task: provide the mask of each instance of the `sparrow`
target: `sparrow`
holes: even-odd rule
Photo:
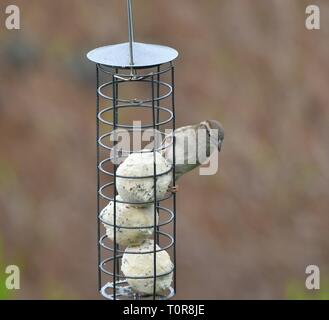
[[[216,150],[220,153],[224,139],[224,130],[221,124],[215,120],[206,120],[196,124],[182,127],[175,130],[176,143],[175,150],[175,178],[176,180],[185,174],[203,164]],[[173,164],[173,132],[162,141],[162,154],[169,163]]]

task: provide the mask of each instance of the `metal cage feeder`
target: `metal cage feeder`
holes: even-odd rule
[[[175,180],[175,136],[173,132],[173,161],[168,172],[172,177],[170,189],[164,197],[159,198],[157,194],[157,180],[161,174],[157,173],[155,157],[156,152],[169,146],[157,147],[154,140],[153,149],[123,150],[117,150],[116,132],[122,128],[132,134],[136,132],[142,133],[148,130],[156,130],[164,136],[163,128],[175,130],[175,87],[174,78],[175,70],[173,62],[178,56],[178,52],[171,48],[164,46],[134,42],[133,24],[131,0],[127,0],[128,12],[128,28],[129,42],[94,49],[87,54],[88,59],[96,64],[96,115],[97,137],[97,227],[98,267],[98,289],[103,297],[110,300],[127,300],[171,299],[176,293],[176,203]],[[117,223],[117,205],[121,203],[132,206],[137,204],[127,201],[117,200],[117,184],[119,179],[153,179],[153,201],[138,204],[153,204],[154,210],[153,224],[149,226],[122,226]],[[120,264],[126,248],[116,242],[118,229],[149,229],[153,228],[153,249],[145,252],[131,252],[127,254],[153,254],[153,275],[140,277],[126,277],[120,270]],[[117,171],[120,161],[130,154],[151,152],[154,158],[153,165],[153,173],[147,176],[130,177],[117,175]],[[146,295],[134,291],[128,283],[129,278],[140,279],[151,279],[153,283],[153,293]],[[160,250],[170,253],[173,268],[167,273],[157,274],[157,254]],[[121,122],[123,113],[133,113],[135,117],[139,111],[146,112],[151,120],[147,123],[135,124]],[[128,88],[137,84],[142,84],[148,93],[146,97],[135,96],[127,98],[125,93]],[[156,284],[159,278],[166,276],[172,272],[172,282],[169,288],[159,294],[156,290]],[[101,213],[104,208],[109,202],[113,202],[113,224],[109,223],[102,218]],[[112,240],[103,231],[103,224],[113,228],[114,236]],[[161,247],[156,249],[160,243]],[[114,142],[110,141],[114,137]]]

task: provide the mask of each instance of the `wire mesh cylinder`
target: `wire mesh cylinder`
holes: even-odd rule
[[[123,68],[106,66],[102,64],[96,63],[97,85],[97,108],[96,112],[97,130],[97,231],[99,292],[106,298],[111,300],[128,299],[170,299],[176,294],[176,204],[175,181],[175,140],[174,133],[172,138],[173,161],[166,172],[158,173],[156,157],[157,153],[161,153],[168,146],[157,142],[154,134],[153,141],[146,141],[125,147],[119,146],[118,137],[121,131],[129,135],[129,139],[133,140],[132,135],[137,134],[143,135],[147,132],[157,132],[158,140],[162,140],[169,134],[175,130],[175,98],[174,67],[172,62],[151,66],[132,68]],[[153,183],[152,189],[153,195],[151,200],[137,203],[125,201],[118,197],[118,179],[152,179]],[[125,226],[118,223],[117,214],[119,205],[138,206],[153,206],[153,223],[147,226]],[[153,169],[148,175],[131,177],[119,175],[117,171],[120,164],[132,153],[150,153],[153,157]],[[153,240],[152,250],[142,252],[133,250],[126,251],[124,246],[118,244],[118,232],[131,229],[152,229],[153,233],[149,238]],[[122,259],[124,254],[151,254],[153,259],[153,274],[144,277],[140,276],[136,277],[125,276],[121,270]],[[171,270],[157,275],[158,252],[165,251],[169,253],[173,265]],[[129,279],[151,281],[153,287],[152,294],[147,294],[136,291],[129,284]],[[160,198],[157,191],[157,182],[163,174],[171,175],[171,183],[166,194]],[[172,273],[172,282],[170,287],[161,292],[157,292],[157,282]],[[101,214],[103,210],[111,201],[113,211],[113,223],[104,220]],[[113,229],[113,240],[108,237],[105,226]],[[148,143],[147,149],[142,143]]]

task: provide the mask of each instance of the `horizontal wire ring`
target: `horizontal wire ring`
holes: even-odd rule
[[[146,205],[153,204],[154,202],[154,200],[149,201],[145,202],[133,202],[121,201],[107,196],[103,193],[103,190],[108,187],[114,185],[114,182],[111,182],[104,185],[100,188],[98,192],[101,197],[106,200],[109,201],[126,204],[131,205]],[[163,198],[159,199],[156,199],[156,202],[161,202],[170,199],[172,196],[173,198],[174,193],[169,193],[168,195]]]
[[[101,172],[108,175],[113,177],[116,176],[116,178],[131,180],[149,179],[151,178],[164,176],[173,171],[173,166],[172,164],[169,170],[159,173],[154,176],[155,175],[141,176],[124,176],[112,173],[113,172],[108,171],[103,168],[103,164],[107,162],[114,160],[112,158],[110,159],[106,159],[100,162],[99,166],[98,167]]]
[[[154,225],[146,226],[131,226],[127,227],[127,226],[116,225],[109,223],[105,221],[100,212],[99,217],[99,219],[101,222],[107,226],[115,228],[113,227],[115,227],[119,229],[135,230],[144,229],[150,229],[154,228]],[[160,223],[157,224],[156,227],[161,227],[169,224],[173,221],[174,217],[174,215],[173,211],[167,208],[159,206],[156,206],[157,209],[159,209],[168,213],[169,219],[165,220],[164,222]]]
[[[116,292],[116,300],[122,300],[117,298],[118,297],[122,297],[126,298],[129,297],[133,297],[137,294],[133,292],[132,292],[129,285],[128,284],[127,280],[122,280],[114,282],[116,287],[120,287],[119,292]],[[103,297],[109,300],[114,300],[114,295],[112,294],[108,294],[107,291],[108,289],[112,289],[114,288],[114,284],[113,282],[109,282],[103,286],[100,291]],[[168,300],[172,298],[175,294],[174,288],[170,286],[167,290],[168,290],[168,294],[164,295],[165,294],[157,294],[156,297],[160,300]],[[147,297],[151,297],[153,295],[144,295],[144,294],[139,297],[143,298]],[[126,287],[122,287],[122,285],[126,285]]]
[[[166,144],[154,149],[150,150],[145,149],[139,150],[130,150],[120,149],[120,152],[125,154],[140,153],[153,153],[154,151],[158,152],[166,149],[173,145],[173,141],[170,143]],[[103,142],[104,139],[109,137],[116,132],[115,131],[114,129],[113,131],[106,133],[100,136],[98,140],[98,144],[105,149],[111,151],[116,149],[118,148],[108,146],[108,145]],[[161,133],[165,138],[171,135],[167,134]],[[129,131],[132,132],[133,132],[133,130]],[[128,129],[127,129],[128,131],[130,130]]]
[[[137,277],[130,276],[126,276],[118,274],[116,274],[117,279],[118,278],[125,279],[132,279],[141,280],[158,278],[163,277],[170,274],[174,271],[174,267],[172,267],[170,271],[164,273],[158,274],[151,276],[135,276]],[[99,266],[101,270],[102,271],[108,275],[113,276],[114,276],[113,272],[106,270],[105,267],[109,262],[113,261],[115,257],[111,257],[102,261]],[[116,257],[116,260],[121,259],[122,259],[122,255]],[[153,253],[153,252],[154,251],[150,252]]]
[[[117,99],[116,97],[115,101],[120,103],[134,103],[135,100],[137,104],[138,103],[150,103],[159,101],[163,100],[167,98],[171,95],[173,91],[172,86],[167,83],[163,82],[164,81],[151,80],[141,79],[143,80],[139,80],[139,82],[143,82],[150,83],[158,84],[161,86],[167,87],[168,91],[166,94],[153,99],[141,100],[137,100]],[[99,87],[97,91],[100,96],[108,100],[113,101],[113,97],[112,96],[108,96],[101,91],[105,88],[113,85],[113,81],[109,82],[105,83]],[[115,84],[123,83],[127,83],[124,81],[118,80],[120,81],[114,81]]]
[[[155,251],[151,250],[152,251],[147,251],[143,252],[133,251],[127,252],[120,250],[117,249],[116,252],[121,254],[122,253],[130,254],[134,255],[139,254],[151,254],[151,253],[164,251],[170,249],[174,244],[174,240],[172,236],[165,232],[159,231],[157,231],[156,234],[161,235],[170,240],[170,243],[166,246]],[[103,248],[109,251],[114,251],[114,248],[107,246],[104,242],[105,239],[108,239],[108,236],[105,234],[100,238],[99,243]]]
[[[164,125],[172,121],[173,117],[173,112],[169,109],[168,108],[149,105],[143,104],[126,104],[122,105],[119,105],[115,107],[116,111],[117,109],[128,108],[146,108],[153,109],[160,111],[164,111],[168,113],[169,113],[169,118],[161,122],[157,122],[153,125],[154,124],[146,125],[142,125],[138,128],[146,129],[147,128],[153,128],[155,127]],[[106,108],[99,112],[98,117],[99,121],[103,123],[111,126],[114,127],[114,123],[103,118],[104,113],[112,111],[114,108],[112,107],[108,107],[110,108]],[[116,129],[117,128],[126,128],[133,129],[137,126],[120,124],[115,124]]]
[[[99,71],[100,70],[105,74],[110,74],[108,75],[114,76],[118,75],[120,77],[129,77],[132,75],[130,74],[126,74],[118,73],[114,70],[118,68],[115,68],[111,67],[110,68],[114,69],[112,73],[110,70],[109,70],[104,69],[107,67],[108,68],[110,67],[101,64],[98,64]],[[171,65],[167,68],[158,72],[159,71],[154,71],[150,73],[146,74],[139,74],[136,76],[145,78],[146,77],[150,77],[159,75],[164,74],[172,70],[172,65],[170,64]],[[131,79],[130,81],[137,81],[139,80],[135,80]],[[131,70],[129,69],[122,69],[123,70]],[[149,68],[154,68],[154,66],[153,66]],[[121,69],[121,68],[119,68],[117,69]]]

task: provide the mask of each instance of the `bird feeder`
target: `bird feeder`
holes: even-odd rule
[[[176,207],[175,164],[175,135],[172,140],[173,162],[160,170],[158,158],[166,146],[156,143],[158,139],[153,138],[153,147],[123,148],[118,138],[122,132],[129,134],[128,138],[135,134],[143,136],[146,131],[158,132],[163,140],[168,129],[175,130],[175,106],[174,61],[178,55],[177,51],[170,47],[134,42],[132,6],[131,0],[127,0],[129,42],[111,45],[94,49],[87,54],[88,59],[96,64],[96,116],[97,138],[97,232],[98,262],[98,290],[105,299],[116,300],[171,299],[176,293]],[[135,164],[140,155],[152,160],[151,170],[138,174],[125,174],[124,163],[128,169]],[[129,191],[139,195],[141,184],[151,182],[152,191],[147,199],[142,198],[137,201],[129,197]],[[140,220],[127,222],[131,216],[147,215],[152,217],[142,224]],[[159,192],[161,181],[170,174],[170,183],[164,192]],[[131,267],[132,273],[138,270],[149,270],[144,274],[129,274],[131,262],[142,265]],[[146,238],[136,245],[129,245],[130,238],[123,235],[129,235],[135,240],[140,238]],[[170,259],[171,263],[165,263],[165,269],[158,265]],[[131,160],[130,167],[125,161]]]

